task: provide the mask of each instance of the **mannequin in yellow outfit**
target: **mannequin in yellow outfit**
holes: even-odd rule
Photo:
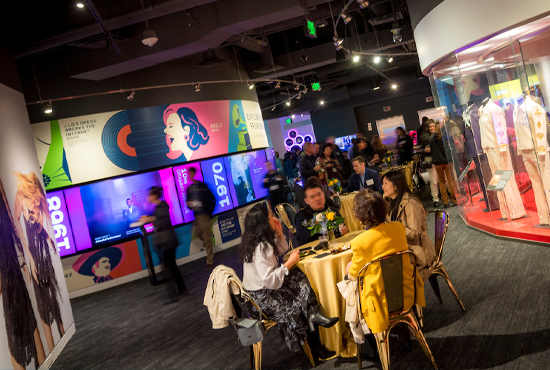
[[[385,216],[387,212],[387,206],[382,197],[377,193],[363,190],[356,197],[354,201],[354,211],[359,220],[370,229],[357,236],[351,243],[353,255],[351,265],[349,269],[349,275],[356,278],[364,265],[376,259],[408,249],[405,229],[400,222],[385,222]],[[389,325],[389,316],[380,264],[374,263],[364,273],[364,282],[361,303],[364,317],[372,333],[378,333],[386,330]],[[403,255],[403,286],[404,310],[410,309],[415,303],[423,307],[425,306],[424,286],[421,277],[416,275],[416,302],[413,296],[413,266],[408,255]]]

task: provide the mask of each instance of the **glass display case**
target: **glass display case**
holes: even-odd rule
[[[550,243],[550,159],[548,142],[550,127],[550,17],[545,17],[489,38],[482,42],[464,49],[442,61],[431,72],[430,79],[435,103],[440,115],[439,123],[452,174],[454,187],[462,218],[469,225],[497,235]]]

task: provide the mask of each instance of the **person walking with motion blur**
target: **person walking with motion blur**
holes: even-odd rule
[[[206,252],[206,258],[207,268],[213,269],[213,257],[214,255],[211,228],[212,224],[211,217],[214,212],[216,201],[215,196],[205,183],[202,182],[195,179],[196,169],[192,167],[189,170],[189,178],[192,184],[187,191],[187,204],[190,209],[194,211],[194,218],[195,216],[194,226],[195,232],[202,241]]]
[[[155,208],[153,216],[142,216],[141,220],[147,223],[152,222],[154,227],[153,242],[156,249],[163,263],[165,271],[170,272],[173,283],[167,283],[168,300],[165,304],[175,303],[179,300],[178,295],[184,295],[188,294],[183,278],[176,262],[176,250],[178,246],[178,242],[177,237],[170,219],[169,206],[162,198],[162,188],[154,186],[150,188],[148,199],[149,203],[154,204]]]

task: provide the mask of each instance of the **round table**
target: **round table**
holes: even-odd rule
[[[328,349],[336,352],[336,356],[345,357],[352,357],[356,356],[357,350],[357,346],[350,331],[345,322],[346,302],[338,290],[337,283],[344,280],[346,266],[352,260],[352,252],[350,248],[349,250],[333,255],[328,251],[319,250],[313,255],[302,258],[296,265],[307,276],[311,286],[314,291],[321,306],[328,317],[339,317],[339,322],[331,328],[326,329],[321,327],[320,332],[321,341]],[[349,233],[335,240],[339,243],[347,244],[364,230]],[[302,246],[298,249],[308,249],[319,244],[315,241]],[[315,258],[325,254],[329,254],[320,258]],[[288,259],[288,252],[284,259]]]
[[[345,224],[350,232],[364,230],[363,226],[355,216],[353,210],[353,202],[355,197],[357,193],[355,192],[348,195],[340,196],[340,200],[341,204],[340,212],[341,216],[345,219]]]

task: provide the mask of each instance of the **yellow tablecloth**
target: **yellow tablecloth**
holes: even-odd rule
[[[341,206],[340,213],[345,220],[345,224],[349,231],[355,231],[364,230],[363,226],[360,223],[358,219],[354,216],[353,207],[353,201],[356,194],[352,193],[344,196],[340,196]]]
[[[300,270],[305,273],[316,295],[318,300],[327,316],[332,317],[339,317],[339,322],[330,329],[320,328],[321,341],[329,350],[336,351],[336,356],[345,357],[352,357],[356,356],[357,347],[347,326],[345,320],[345,309],[346,302],[339,292],[338,288],[336,284],[344,279],[346,266],[351,261],[352,255],[352,251],[348,250],[332,256],[329,251],[325,251],[319,250],[316,254],[303,258],[297,265]],[[363,231],[351,232],[335,240],[337,242],[346,244]],[[319,244],[315,241],[299,247],[302,249],[308,249]],[[329,255],[321,258],[314,258],[328,252]]]

